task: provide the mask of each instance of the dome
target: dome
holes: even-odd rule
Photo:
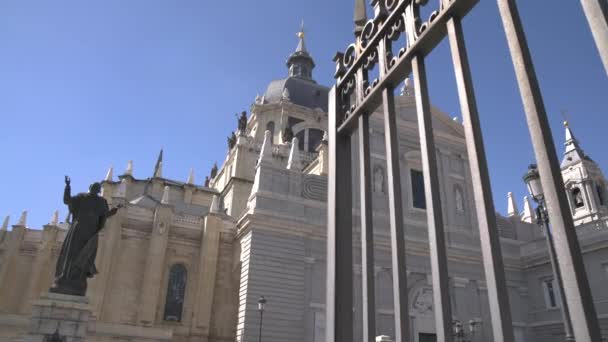
[[[265,101],[268,103],[277,103],[283,100],[284,94],[288,94],[290,102],[299,105],[310,108],[320,108],[326,113],[328,109],[328,96],[329,88],[318,84],[313,81],[295,77],[288,77],[288,78],[272,81],[268,86],[264,95]]]

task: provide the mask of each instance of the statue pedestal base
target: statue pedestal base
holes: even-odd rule
[[[53,293],[47,293],[37,300],[33,302],[29,328],[28,333],[25,337],[25,342],[84,342],[87,334],[87,327],[91,313],[91,309],[88,303],[88,299],[83,296],[76,296]]]

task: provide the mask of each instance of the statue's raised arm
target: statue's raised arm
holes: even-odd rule
[[[69,176],[66,175],[65,177],[65,181],[64,198],[63,197],[64,204],[69,205],[71,202],[71,189],[70,184],[71,180]]]

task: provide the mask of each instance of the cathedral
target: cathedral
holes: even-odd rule
[[[90,281],[86,299],[91,315],[86,330],[86,341],[189,342],[323,342],[325,338],[325,298],[328,146],[326,133],[329,88],[314,81],[313,73],[315,63],[300,32],[297,48],[287,59],[287,77],[273,81],[240,118],[229,140],[225,160],[199,185],[191,174],[186,181],[163,178],[162,151],[149,178],[135,179],[131,162],[119,176],[111,168],[102,183],[102,195],[111,206],[124,205],[106,224],[100,234],[96,265],[100,273]],[[463,128],[461,123],[432,107],[446,235],[454,321],[467,329],[459,331],[459,341],[492,342],[491,322]],[[537,225],[532,201],[524,197],[521,211],[511,193],[507,197],[508,216],[497,215],[516,341],[548,342],[564,339],[559,288],[553,276],[544,231]],[[26,211],[10,229],[7,218],[0,231],[0,341],[23,341],[40,309],[40,299],[51,286],[55,264],[69,225],[55,217],[41,229],[28,228]],[[407,286],[412,342],[436,341],[423,178],[413,88],[406,83],[396,100],[408,281]],[[565,144],[561,166],[563,178],[603,334],[608,335],[608,183],[599,166],[584,151],[569,125],[565,125]],[[370,121],[371,167],[372,175],[376,305],[376,333],[379,341],[390,340],[394,332],[390,243],[382,115],[373,114]],[[355,342],[361,342],[361,262],[354,261]],[[353,240],[354,259],[360,260],[360,242]],[[359,204],[355,194],[353,214],[357,223]],[[62,333],[70,335],[69,324],[61,326]]]

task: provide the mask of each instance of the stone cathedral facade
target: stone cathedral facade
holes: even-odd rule
[[[298,45],[287,61],[288,77],[270,82],[263,96],[257,96],[247,119],[231,138],[225,159],[204,185],[196,184],[192,176],[183,182],[162,177],[162,154],[151,177],[143,179],[134,178],[132,163],[116,178],[111,169],[103,182],[103,195],[112,206],[122,203],[126,207],[109,220],[101,235],[96,264],[100,273],[89,283],[88,298],[93,317],[87,329],[88,341],[187,342],[256,342],[259,338],[260,316],[257,299],[262,295],[268,300],[264,314],[262,339],[266,342],[324,342],[325,306],[326,203],[328,154],[326,137],[328,89],[313,80],[314,61],[305,47],[302,33]],[[491,341],[490,317],[463,128],[459,122],[432,107],[446,228],[454,320],[475,325],[474,334],[467,333],[467,341]],[[516,341],[557,341],[562,332],[558,287],[552,275],[544,234],[534,222],[532,204],[525,198],[521,213],[513,196],[508,196],[508,217],[497,216],[508,283]],[[0,233],[0,341],[22,341],[29,325],[33,302],[51,286],[54,265],[68,225],[55,218],[41,229],[29,229],[25,212],[9,232],[7,219]],[[424,195],[413,89],[405,87],[396,99],[400,135],[399,144],[407,256],[408,294],[413,342],[434,341],[434,320]],[[598,165],[583,151],[570,128],[566,127],[563,175],[602,328],[608,337],[608,184]],[[393,307],[383,125],[380,114],[371,119],[371,136],[375,243],[376,335],[393,336]],[[361,298],[360,265],[354,264],[354,298]],[[360,300],[354,308],[355,330],[360,329]],[[355,197],[354,224],[358,222],[358,201]],[[360,258],[358,241],[354,241],[355,259]],[[362,342],[359,332],[356,342]]]

